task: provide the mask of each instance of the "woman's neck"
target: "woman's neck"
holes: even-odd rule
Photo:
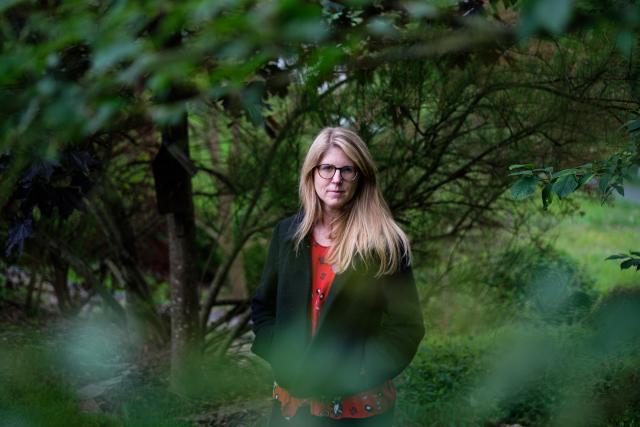
[[[332,224],[334,220],[338,217],[337,213],[333,213],[325,211],[323,211],[323,215],[317,222],[314,228],[314,237],[316,241],[320,244],[324,246],[331,246],[333,242],[332,241]]]
[[[339,212],[332,210],[327,209],[323,209],[322,216],[319,222],[324,226],[328,228],[331,228],[331,224],[333,223],[335,219],[339,217]]]

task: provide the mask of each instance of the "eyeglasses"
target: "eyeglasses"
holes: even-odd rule
[[[340,168],[330,164],[321,164],[316,167],[320,176],[325,179],[331,179],[334,177],[336,170],[340,172],[340,176],[346,181],[354,181],[357,177],[357,170],[352,166],[344,166]]]

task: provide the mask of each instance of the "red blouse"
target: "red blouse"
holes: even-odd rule
[[[280,401],[282,414],[285,418],[293,417],[299,408],[305,404],[310,404],[311,415],[329,417],[334,419],[349,418],[365,418],[380,414],[391,408],[396,400],[396,391],[392,381],[388,380],[383,384],[355,395],[336,398],[332,400],[302,399],[291,396],[285,389],[274,383],[273,398]],[[311,255],[312,263],[312,290],[310,304],[311,337],[316,335],[318,318],[331,287],[335,274],[331,265],[325,262],[329,248],[321,245],[312,239]]]
[[[331,287],[333,281],[335,277],[335,273],[331,265],[325,261],[328,254],[329,247],[322,246],[312,239],[311,255],[312,263],[312,289],[310,305],[311,337],[315,336],[319,315]]]

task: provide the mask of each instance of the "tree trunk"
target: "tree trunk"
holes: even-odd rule
[[[173,390],[183,391],[194,367],[189,367],[189,360],[199,351],[200,337],[198,325],[198,302],[197,285],[194,280],[193,267],[194,219],[192,214],[190,217],[180,213],[167,214],[169,237],[171,297],[171,380]]]
[[[57,300],[60,312],[64,315],[69,315],[72,309],[71,300],[68,287],[68,281],[69,263],[59,257],[55,254],[52,254],[51,258],[54,272],[52,283]]]
[[[35,310],[32,310],[33,302],[33,298],[36,287],[40,280],[39,274],[34,267],[30,277],[27,289],[27,293],[25,301],[25,311],[31,313]]]
[[[186,393],[189,380],[194,378],[198,366],[192,362],[201,349],[201,336],[198,321],[198,292],[194,268],[195,246],[195,222],[192,196],[191,175],[187,170],[189,158],[187,114],[183,113],[178,123],[162,128],[162,146],[153,163],[159,212],[166,214],[168,227],[171,297],[171,388],[178,393]]]

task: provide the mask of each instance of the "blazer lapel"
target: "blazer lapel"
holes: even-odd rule
[[[351,279],[357,272],[353,269],[348,269],[347,271],[336,275],[335,276],[329,292],[321,310],[318,320],[317,328],[316,333],[320,331],[328,313],[331,311],[333,303],[335,299],[340,293]]]

